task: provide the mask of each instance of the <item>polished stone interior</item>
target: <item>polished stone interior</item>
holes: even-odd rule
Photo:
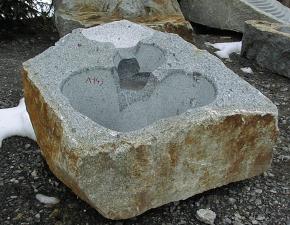
[[[169,70],[161,81],[154,76],[154,70],[165,63],[165,55],[158,49],[153,47],[139,46],[137,50],[134,54],[130,54],[123,51],[119,55],[114,68],[89,68],[85,71],[80,71],[73,74],[65,80],[62,86],[62,92],[67,98],[74,109],[85,115],[97,123],[107,128],[122,132],[127,132],[143,128],[163,118],[179,115],[189,109],[203,106],[212,102],[215,98],[216,94],[215,89],[213,84],[200,74],[188,74],[183,71]],[[123,58],[124,54],[129,58]]]

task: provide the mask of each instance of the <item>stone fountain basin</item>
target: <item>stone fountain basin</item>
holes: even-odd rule
[[[170,202],[188,198],[204,191],[261,174],[270,166],[272,155],[272,148],[277,136],[277,107],[257,90],[228,69],[219,59],[205,51],[200,50],[176,35],[159,32],[127,21],[121,21],[87,29],[79,29],[61,39],[56,45],[34,58],[24,63],[23,78],[25,97],[27,106],[41,151],[53,173],[79,196],[106,217],[112,219],[124,219],[136,216],[148,210]]]

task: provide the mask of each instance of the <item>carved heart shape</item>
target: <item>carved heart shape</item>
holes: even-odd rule
[[[166,70],[162,80],[158,80],[154,75],[154,71],[165,62],[164,54],[157,49],[146,46],[139,46],[135,54],[129,58],[119,57],[114,68],[94,68],[84,71],[80,71],[70,76],[64,83],[62,87],[62,92],[68,99],[74,109],[80,112],[99,124],[110,129],[122,132],[126,132],[131,131],[145,127],[160,119],[178,115],[191,108],[199,107],[208,104],[214,100],[216,95],[214,85],[199,74],[187,74],[181,70]]]

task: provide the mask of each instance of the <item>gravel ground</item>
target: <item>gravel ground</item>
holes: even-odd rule
[[[0,225],[12,224],[31,225],[37,224],[46,225],[131,225],[135,224],[146,225],[176,225],[189,224],[202,225],[203,223],[196,219],[196,210],[204,208],[209,208],[217,214],[215,225],[224,224],[244,225],[248,224],[279,225],[290,225],[290,84],[290,80],[260,68],[251,62],[233,53],[230,60],[223,61],[226,65],[272,100],[278,106],[280,114],[279,119],[280,136],[277,145],[274,149],[274,157],[272,167],[262,175],[248,180],[232,184],[195,196],[184,201],[175,202],[156,209],[151,210],[138,217],[124,221],[112,221],[104,218],[85,203],[79,199],[51,173],[41,155],[37,144],[27,138],[15,137],[6,139],[0,149]],[[57,40],[57,36],[54,32],[38,34],[34,33],[26,34],[15,29],[8,37],[0,33],[0,108],[16,106],[23,95],[20,75],[21,63],[45,50]],[[205,46],[204,42],[225,42],[240,39],[239,35],[232,33],[219,34],[210,30],[211,34],[200,34],[196,36],[194,42],[197,47],[214,52],[214,49]],[[38,193],[60,198],[60,203],[53,206],[48,206],[41,203],[34,197]],[[239,68],[250,66],[255,74],[245,74]]]

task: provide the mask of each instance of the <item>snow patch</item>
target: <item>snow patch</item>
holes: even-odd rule
[[[94,41],[106,43],[112,43],[117,48],[130,48],[136,46],[138,42],[144,39],[152,36],[154,32],[151,28],[147,28],[143,26],[136,24],[126,20],[122,20],[120,21],[116,21],[108,24],[96,26],[94,27],[82,30],[82,34],[88,39]]]
[[[253,70],[249,67],[244,67],[246,68],[241,68],[241,71],[245,72],[243,73],[253,74]]]
[[[238,42],[234,42],[218,43],[213,44],[208,42],[204,44],[207,46],[211,46],[217,49],[219,49],[219,51],[216,51],[215,54],[221,58],[227,59],[229,58],[231,54],[235,52],[235,53],[240,54],[241,52],[242,45],[242,41]]]
[[[36,196],[35,196],[38,201],[44,204],[52,205],[57,204],[61,201],[57,198],[53,197],[51,197],[41,194],[36,194]]]
[[[36,140],[36,138],[30,119],[25,106],[24,98],[23,97],[20,101],[19,105],[16,107],[5,109],[0,109],[0,146],[1,148],[3,139],[13,136],[18,136],[27,137],[33,140]]]

